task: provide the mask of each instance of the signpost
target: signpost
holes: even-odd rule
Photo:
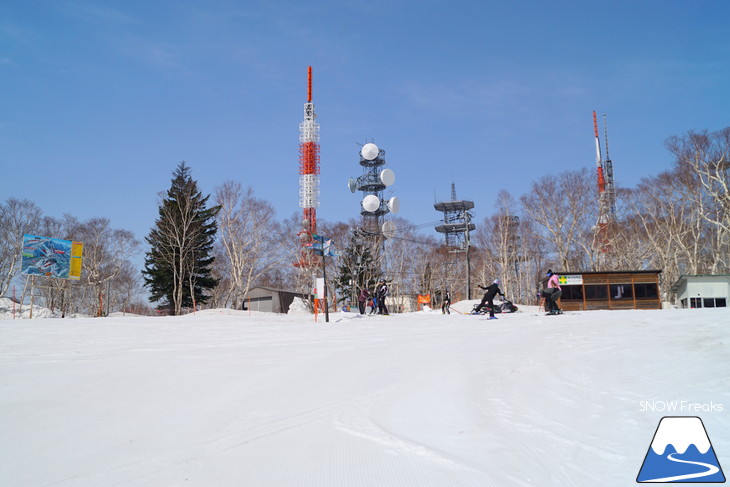
[[[325,311],[325,321],[329,323],[328,299],[326,281],[326,274],[325,255],[333,255],[328,251],[332,240],[325,240],[324,236],[314,234],[313,237],[314,242],[312,246],[315,255],[319,255],[322,256],[323,286],[323,293],[322,293]]]
[[[32,319],[33,315],[34,281],[35,276],[41,276],[75,280],[80,280],[82,264],[83,243],[74,241],[24,234],[21,262],[21,273],[30,276],[31,285],[30,308],[29,318]],[[25,289],[21,300],[24,301]]]
[[[83,244],[79,242],[24,234],[21,267],[21,273],[32,276],[41,276],[80,280],[82,261]]]
[[[336,256],[340,253],[331,248],[332,240],[316,234],[312,234],[312,242],[310,246],[315,255],[322,256],[323,286],[322,294],[324,303],[326,322],[329,322],[329,316],[327,300],[328,301],[326,281],[326,273],[325,256]],[[317,285],[315,289],[320,289]]]

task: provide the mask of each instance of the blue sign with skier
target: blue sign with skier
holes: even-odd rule
[[[312,235],[314,241],[310,244],[306,246],[309,247],[313,250],[315,255],[335,257],[341,254],[339,251],[335,250],[332,244],[332,239],[326,239],[326,237],[315,234]]]
[[[21,273],[33,276],[43,276],[59,278],[80,280],[83,244],[78,242],[25,234],[23,240],[23,244],[21,264]]]
[[[664,417],[660,421],[637,478],[637,483],[672,483],[676,482],[707,483],[722,483],[726,480],[703,423],[699,417]]]

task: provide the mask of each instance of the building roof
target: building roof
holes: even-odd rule
[[[662,269],[654,270],[634,270],[612,271],[578,271],[568,272],[558,271],[554,271],[553,274],[560,275],[610,275],[633,274],[658,274],[662,272]],[[541,282],[545,282],[550,278],[546,276],[539,281]]]
[[[563,275],[575,275],[579,274],[584,275],[609,274],[647,274],[660,273],[663,271],[660,269],[656,270],[633,270],[611,271],[575,271],[571,272],[555,271],[554,274]]]
[[[683,274],[678,277],[676,282],[671,287],[670,291],[676,293],[681,285],[681,283],[689,278],[714,277],[730,277],[730,274]]]
[[[298,291],[283,289],[276,288],[263,286],[254,286],[249,289],[249,293],[254,290],[259,289],[274,292],[281,292],[298,295],[311,295],[311,293],[307,293]]]

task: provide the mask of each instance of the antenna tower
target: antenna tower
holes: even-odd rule
[[[605,145],[606,157],[604,163],[605,175],[606,191],[608,202],[608,210],[610,219],[615,219],[616,213],[616,199],[613,170],[613,165],[609,155],[607,127],[606,115],[604,113],[603,118],[605,141]]]
[[[434,204],[435,210],[444,212],[443,224],[434,227],[436,231],[445,235],[445,243],[451,252],[466,252],[467,276],[467,287],[466,291],[467,299],[471,299],[470,272],[470,231],[474,230],[475,226],[471,221],[473,215],[468,211],[474,208],[474,201],[457,200],[455,186],[452,182],[451,189],[451,201],[438,203]]]
[[[315,122],[317,117],[312,99],[312,67],[309,65],[307,83],[307,100],[304,106],[304,119],[299,127],[300,131],[299,166],[300,181],[299,196],[299,205],[303,210],[302,228],[299,234],[303,246],[300,261],[294,265],[306,267],[316,264],[309,249],[313,242],[313,236],[317,231],[316,209],[319,205],[319,181],[320,167],[319,124]]]
[[[614,220],[616,211],[615,193],[615,189],[613,173],[613,165],[608,155],[608,139],[607,134],[606,119],[604,114],[604,128],[606,140],[606,159],[604,160],[601,154],[596,112],[594,109],[593,116],[594,132],[596,151],[597,178],[599,213],[597,224],[594,228],[597,232],[602,252],[607,252],[609,247],[608,224]]]
[[[373,143],[365,143],[360,150],[360,164],[363,171],[362,175],[356,178],[349,178],[348,187],[352,193],[359,190],[363,195],[360,212],[363,218],[362,234],[371,238],[371,247],[376,260],[376,264],[379,268],[383,262],[384,239],[393,238],[397,230],[395,223],[391,221],[383,222],[383,217],[389,213],[398,213],[400,206],[399,200],[396,196],[386,200],[384,194],[385,188],[395,184],[395,173],[390,169],[384,169],[385,161],[385,151]]]

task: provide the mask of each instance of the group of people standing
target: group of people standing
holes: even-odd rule
[[[384,300],[389,293],[388,285],[384,279],[377,283],[372,294],[367,288],[363,288],[360,292],[358,299],[359,313],[364,316],[367,307],[370,307],[370,314],[390,315]],[[547,287],[540,292],[539,297],[545,298],[545,310],[550,314],[563,314],[557,303],[562,294],[562,290],[559,283],[558,276],[549,269],[547,273],[548,278]],[[489,319],[495,319],[493,299],[499,294],[505,300],[505,295],[499,288],[500,283],[499,279],[495,279],[490,286],[477,286],[485,291],[481,301],[471,313],[477,314],[485,306],[489,311]],[[443,295],[442,314],[450,313],[451,296],[447,289]]]
[[[376,285],[372,293],[366,288],[361,289],[358,299],[359,313],[364,316],[367,307],[370,307],[370,314],[374,314],[389,315],[388,309],[384,299],[389,295],[389,289],[386,280],[381,280]]]

